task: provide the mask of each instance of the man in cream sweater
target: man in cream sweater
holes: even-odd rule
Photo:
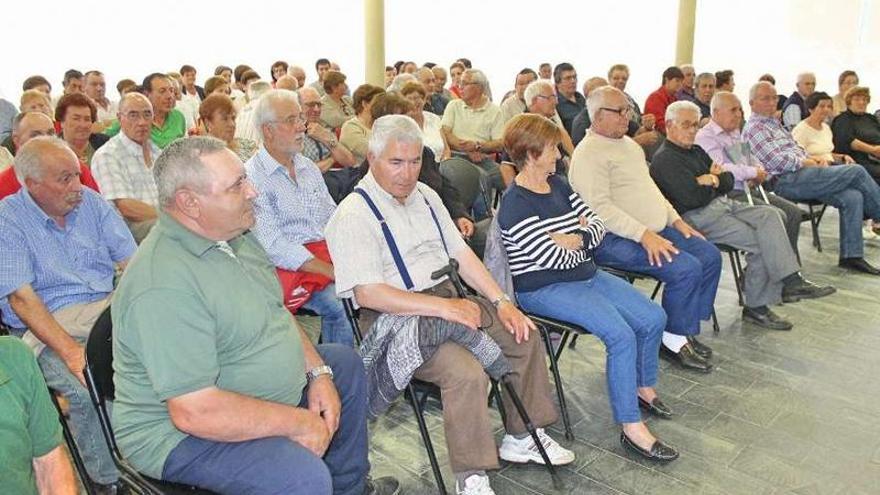
[[[710,318],[720,276],[721,256],[717,248],[683,220],[663,196],[650,177],[642,148],[626,135],[630,110],[625,95],[614,87],[606,86],[592,91],[586,104],[593,125],[574,152],[569,175],[572,187],[606,223],[608,233],[596,252],[596,262],[602,266],[648,274],[665,282],[662,305],[667,314],[667,326],[663,335],[662,353],[683,367],[704,372],[711,371],[711,349],[695,339],[700,330],[700,321]]]

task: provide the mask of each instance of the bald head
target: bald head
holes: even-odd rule
[[[125,94],[121,99],[118,106],[118,111],[123,114],[131,106],[135,103],[139,103],[149,105],[151,108],[152,106],[149,99],[144,95],[138,92],[131,92]]]
[[[584,97],[588,97],[591,91],[597,88],[609,85],[608,81],[604,78],[600,77],[591,77],[584,82],[582,89]]]
[[[288,68],[288,74],[292,76],[297,79],[298,85],[300,88],[305,86],[306,74],[304,69],[299,66],[293,65]]]
[[[20,149],[26,142],[34,138],[42,136],[55,136],[54,122],[47,115],[41,112],[29,112],[22,114],[16,118],[16,122],[13,128],[12,139],[16,149]]]
[[[277,89],[282,89],[291,91],[295,91],[299,88],[299,84],[297,80],[294,76],[290,75],[284,75],[276,80],[275,87]]]
[[[436,78],[432,69],[426,67],[422,67],[415,74],[418,80],[424,87],[429,96],[430,95],[435,92],[435,84]]]

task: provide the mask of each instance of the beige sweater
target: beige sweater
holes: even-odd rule
[[[569,176],[572,187],[603,220],[609,231],[619,236],[639,242],[646,229],[657,233],[680,218],[672,206],[664,197],[651,178],[642,148],[630,138],[611,139],[589,131],[576,148],[572,157]]]

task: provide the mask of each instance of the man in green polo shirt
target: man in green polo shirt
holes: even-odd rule
[[[77,493],[77,487],[70,463],[61,444],[62,434],[57,411],[52,405],[44,379],[31,351],[20,339],[12,337],[0,337],[0,461],[0,489],[4,493],[20,495],[37,494],[50,494],[73,495]]]
[[[143,80],[143,91],[150,101],[153,109],[153,121],[151,127],[151,140],[162,150],[174,140],[186,136],[187,130],[185,117],[179,110],[175,109],[176,100],[172,83],[167,75],[160,73],[152,73]],[[120,132],[120,123],[118,118],[105,132],[108,136],[114,136]]]
[[[313,346],[282,303],[281,288],[271,261],[250,232],[255,220],[252,203],[257,194],[245,174],[241,161],[218,139],[200,137],[174,141],[153,164],[161,210],[159,220],[128,267],[113,300],[115,395],[113,422],[119,448],[137,469],[152,477],[199,486],[220,493],[286,493],[333,494],[396,493],[397,482],[390,479],[368,481],[365,378],[362,362],[352,349],[333,344]],[[266,124],[286,126],[301,117],[297,115]]]

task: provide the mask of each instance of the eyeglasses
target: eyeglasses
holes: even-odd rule
[[[282,119],[274,121],[279,124],[294,125],[306,125],[307,120],[300,115],[292,115]]]
[[[141,118],[147,120],[152,121],[153,117],[153,112],[149,110],[146,110],[142,112],[130,111],[124,114],[128,120],[137,120]]]
[[[556,94],[551,94],[553,95],[536,95],[535,98],[539,98],[549,100],[557,100],[558,98]]]
[[[685,121],[683,122],[679,122],[675,124],[678,127],[685,131],[694,131],[698,129],[699,127],[699,122],[691,122]]]
[[[616,108],[604,107],[600,107],[599,111],[600,110],[608,111],[609,112],[614,113],[622,117],[628,118],[632,113],[630,107]]]
[[[319,101],[315,101],[317,102],[309,102],[303,103],[303,106],[310,108],[321,108],[323,105],[323,103]]]

